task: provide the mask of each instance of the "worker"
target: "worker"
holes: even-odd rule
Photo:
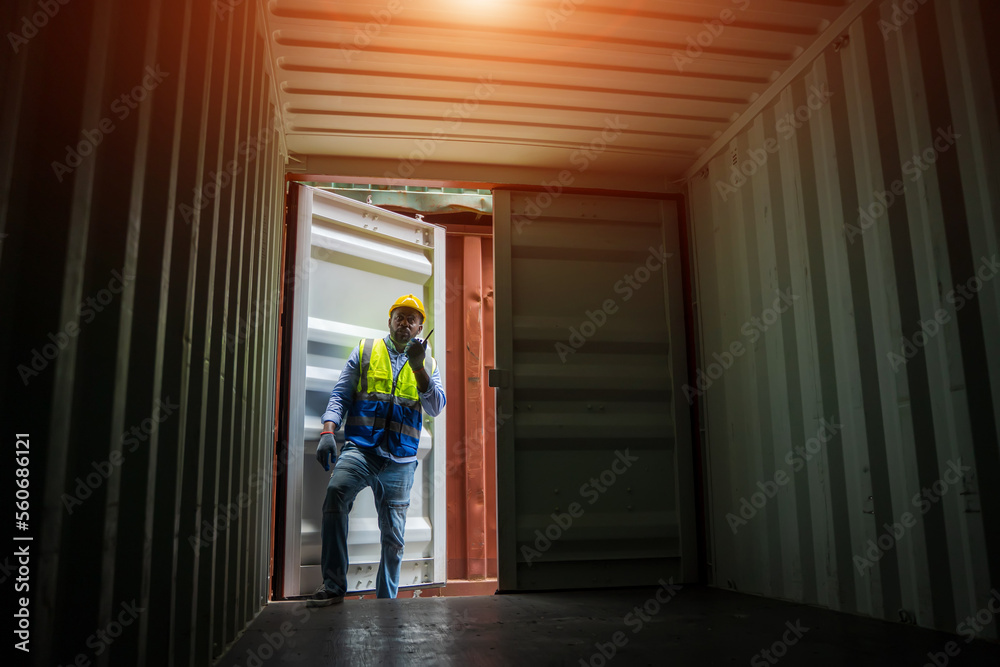
[[[323,419],[323,426],[316,454],[318,462],[327,470],[333,465],[323,506],[321,564],[323,583],[307,601],[307,606],[323,606],[342,602],[347,589],[348,554],[347,550],[348,516],[358,493],[365,487],[372,487],[381,537],[381,555],[376,580],[377,598],[396,598],[404,546],[404,530],[417,461],[417,453],[424,412],[436,417],[445,406],[446,400],[436,363],[427,353],[427,340],[419,338],[426,316],[422,301],[411,293],[396,300],[389,309],[388,335],[381,339],[364,339],[354,348],[331,394]],[[334,432],[344,424],[345,445],[337,458]]]

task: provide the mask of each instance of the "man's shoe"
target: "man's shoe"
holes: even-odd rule
[[[321,585],[314,594],[307,599],[306,604],[307,607],[317,607],[326,606],[343,602],[345,596],[341,595],[337,595],[325,588],[325,585]]]

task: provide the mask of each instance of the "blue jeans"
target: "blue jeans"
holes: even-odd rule
[[[367,486],[372,488],[377,511],[381,540],[381,556],[376,581],[377,598],[396,598],[404,545],[405,523],[417,461],[401,464],[378,455],[375,451],[347,444],[339,457],[330,478],[323,507],[321,564],[325,587],[336,595],[344,595],[347,590],[348,553],[347,549],[348,517],[358,493]]]

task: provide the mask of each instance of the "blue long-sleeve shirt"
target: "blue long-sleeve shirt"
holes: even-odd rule
[[[360,374],[360,358],[359,347],[355,346],[331,394],[327,408],[322,417],[322,422],[333,421],[337,430],[342,425],[344,417],[352,405]],[[437,416],[447,404],[437,367],[435,367],[426,392],[418,392],[422,410],[432,417]],[[394,378],[408,360],[402,352],[398,352],[390,336],[386,335],[384,339],[389,354]],[[396,462],[405,463],[417,460],[416,456],[404,457],[396,457],[380,448],[374,448],[379,454]]]

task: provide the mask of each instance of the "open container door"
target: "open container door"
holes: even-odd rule
[[[422,335],[435,330],[427,351],[436,358],[442,381],[445,377],[445,229],[315,188],[294,184],[297,189],[296,271],[292,318],[286,521],[283,595],[287,597],[310,594],[323,582],[320,571],[322,505],[330,474],[315,459],[323,414],[332,390],[354,346],[363,338],[383,338],[388,332],[388,307],[400,296],[411,292],[423,300],[427,316]],[[425,415],[418,453],[418,463],[407,520],[400,588],[443,586],[446,580],[445,419],[443,414],[436,419]],[[359,493],[350,516],[348,594],[373,592],[380,555],[380,534],[371,488]],[[342,426],[336,435],[339,453],[344,444]]]
[[[499,589],[505,591],[632,586],[696,581],[698,575],[689,405],[680,388],[687,376],[677,201],[650,198],[500,190],[494,191],[496,316],[496,366],[489,383],[497,388],[497,456]]]

